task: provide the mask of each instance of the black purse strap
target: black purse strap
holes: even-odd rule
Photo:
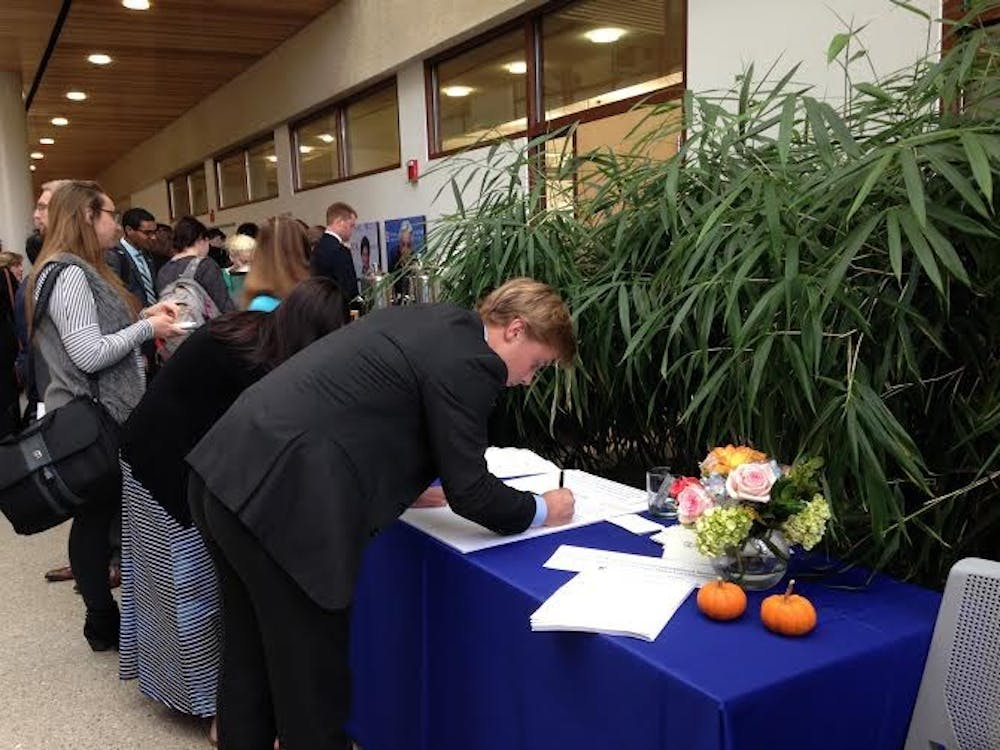
[[[34,349],[34,335],[44,316],[48,311],[50,301],[57,279],[70,264],[62,262],[54,262],[46,264],[49,270],[45,271],[45,277],[38,295],[33,312],[31,324],[31,333],[29,343],[33,351],[33,357],[36,363],[42,360]],[[100,391],[97,373],[87,373],[90,395],[95,401],[100,401]],[[35,366],[28,368],[27,378],[28,382],[26,390],[29,394],[36,385]]]

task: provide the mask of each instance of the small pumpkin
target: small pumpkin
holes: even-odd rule
[[[811,602],[803,596],[793,593],[795,581],[791,580],[784,594],[776,594],[766,597],[761,604],[760,616],[763,623],[768,629],[776,633],[788,636],[800,636],[811,632],[817,624],[817,613]]]
[[[697,596],[697,605],[700,611],[712,620],[727,621],[740,617],[745,611],[747,604],[747,598],[745,592],[736,584],[720,579],[703,584],[699,589]]]

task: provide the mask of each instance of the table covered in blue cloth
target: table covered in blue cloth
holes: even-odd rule
[[[571,632],[531,632],[529,614],[574,574],[541,567],[561,543],[652,555],[662,550],[657,544],[605,522],[463,555],[401,521],[382,533],[368,548],[354,607],[352,631],[353,707],[349,730],[365,750],[723,750],[789,749],[890,750],[902,747],[941,597],[932,592],[879,576],[865,591],[842,590],[817,582],[803,582],[802,591],[818,607],[819,625],[811,635],[793,640],[767,632],[759,621],[760,593],[750,593],[747,613],[735,623],[715,623],[699,614],[692,594],[653,643],[630,638]]]

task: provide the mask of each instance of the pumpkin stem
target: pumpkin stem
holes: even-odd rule
[[[795,583],[794,579],[790,580],[784,595],[786,598],[792,594]]]

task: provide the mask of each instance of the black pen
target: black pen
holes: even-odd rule
[[[559,476],[559,482],[558,486],[560,489],[564,487],[564,471],[560,469]]]

